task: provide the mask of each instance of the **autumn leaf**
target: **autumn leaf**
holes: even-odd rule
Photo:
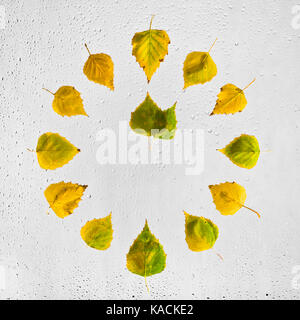
[[[127,269],[131,272],[135,274],[139,275],[145,278],[145,282],[148,290],[147,282],[146,277],[162,272],[165,268],[166,264],[166,255],[161,244],[159,242],[151,232],[148,226],[147,219],[145,225],[142,231],[134,241],[127,255]]]
[[[53,110],[57,113],[62,116],[66,116],[83,115],[87,116],[83,106],[83,102],[79,92],[73,87],[71,86],[63,86],[58,89],[56,93],[52,93],[50,90],[43,88],[45,90],[54,95],[54,99],[52,104]]]
[[[66,139],[57,133],[53,133],[49,132],[45,133],[39,137],[36,149],[37,156],[40,167],[44,169],[48,169],[53,170],[57,168],[61,167],[69,162],[80,150],[78,149]]]
[[[112,215],[110,214],[104,218],[98,219],[94,219],[86,223],[81,229],[81,236],[88,246],[98,250],[105,250],[109,248],[111,244],[113,237],[113,232],[111,219]]]
[[[110,56],[106,54],[102,53],[96,54],[91,54],[86,44],[85,46],[89,53],[89,57],[84,66],[83,71],[89,80],[93,81],[102,85],[106,86],[112,90],[114,90],[113,77],[114,79],[114,65],[112,60]]]
[[[175,111],[176,103],[170,108],[166,110],[162,111],[157,105],[150,97],[148,92],[145,100],[137,107],[135,111],[131,113],[130,127],[137,133],[156,138],[165,139],[170,139],[174,138],[175,134],[177,121]]]
[[[214,109],[210,115],[219,114],[233,114],[237,112],[241,112],[246,106],[247,105],[247,101],[244,92],[255,80],[255,79],[243,89],[241,89],[232,84],[227,84],[222,87],[220,92],[218,95],[218,99],[217,101]]]
[[[70,182],[66,183],[62,181],[62,182],[52,184],[48,186],[44,193],[45,196],[48,202],[50,207],[55,213],[59,218],[64,218],[73,213],[74,209],[78,207],[78,203],[79,203],[84,192],[87,187],[87,185],[74,184]]]
[[[235,182],[226,182],[216,185],[210,185],[209,188],[211,192],[216,208],[222,215],[232,215],[236,213],[240,208],[244,207],[257,214],[260,219],[260,214],[254,210],[244,205],[246,198],[246,190],[240,185]]]
[[[231,142],[224,148],[218,150],[228,157],[233,163],[240,167],[249,169],[253,168],[256,164],[258,160],[260,152],[259,145],[257,139],[253,136],[245,134],[240,135],[242,136],[236,138]]]
[[[158,68],[160,64],[168,53],[168,45],[170,41],[168,34],[163,30],[157,30],[151,28],[152,24],[153,16],[150,23],[149,30],[141,32],[136,33],[132,40],[132,47],[133,45],[132,55],[136,57],[136,61],[139,63],[140,67],[144,69],[148,82],[149,83],[153,75]]]
[[[219,232],[217,226],[210,220],[206,218],[194,216],[184,212],[185,216],[185,229],[186,241],[190,250],[197,252],[206,250],[211,249],[214,245],[218,237]]]
[[[188,54],[185,60],[183,69],[184,75],[184,89],[192,85],[195,85],[200,83],[203,84],[211,80],[217,73],[217,69],[216,65],[210,55],[210,52],[215,43],[217,38],[211,47],[208,52],[192,52]]]

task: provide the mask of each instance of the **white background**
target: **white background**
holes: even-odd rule
[[[299,128],[300,113],[299,98],[300,72],[299,51],[300,30],[292,27],[292,8],[298,2],[285,0],[271,1],[195,1],[36,1],[2,1],[6,14],[6,26],[0,32],[0,98],[1,118],[0,263],[6,270],[6,290],[0,289],[0,298],[36,299],[97,299],[130,298],[250,299],[299,299],[300,291],[292,287],[294,266],[300,265],[299,198],[300,167]],[[131,112],[144,100],[147,90],[156,103],[163,108],[169,107],[177,100],[178,129],[199,128],[205,131],[205,167],[201,176],[185,176],[185,166],[125,165],[101,165],[96,161],[97,133],[101,128],[110,128],[118,132],[119,120],[129,121]],[[143,226],[145,218],[167,254],[167,267],[162,273],[149,278],[150,295],[146,290],[143,278],[129,272],[126,268],[126,253]],[[152,27],[166,30],[171,40],[168,54],[148,85],[144,73],[131,54],[131,40],[135,32],[147,31],[152,13],[156,15]],[[70,163],[54,171],[46,171],[40,168],[35,154],[25,150],[35,148],[39,136],[47,131],[60,133],[82,150]],[[212,250],[200,253],[190,252],[185,242],[183,209],[192,214],[211,218],[219,227],[221,233],[214,248],[224,257],[223,263]],[[48,207],[43,192],[48,185],[62,180],[89,185],[82,201],[72,216],[60,220],[54,213],[46,214]],[[208,185],[235,180],[247,189],[246,204],[262,213],[261,220],[244,208],[233,216],[221,216],[213,204]],[[219,72],[210,83],[189,87],[184,93],[182,69],[185,56],[192,51],[207,51],[217,36],[217,41],[211,53]],[[248,170],[235,166],[216,149],[224,146],[240,133],[255,134],[263,151],[255,168]],[[115,69],[115,92],[87,80],[81,69],[88,56],[84,45],[85,41],[93,53],[105,52],[113,58]],[[209,116],[221,86],[230,82],[240,87],[246,86],[256,76],[256,81],[246,92],[248,104],[243,112],[232,116]],[[51,109],[52,98],[42,87],[55,91],[62,85],[71,85],[80,91],[89,117],[62,118]],[[80,228],[89,220],[107,215],[112,210],[114,238],[110,249],[102,252],[87,247],[80,237]]]

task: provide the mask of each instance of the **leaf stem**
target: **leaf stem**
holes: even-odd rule
[[[89,54],[90,56],[91,54],[91,53],[88,48],[87,44],[85,42],[85,46]]]
[[[219,257],[221,261],[224,261],[224,259],[222,255],[217,252],[215,252],[218,257]]]
[[[255,77],[242,91],[246,90],[256,79]]]
[[[52,94],[52,95],[56,95],[54,93],[49,90],[45,88],[41,88],[44,90]]]
[[[259,213],[256,211],[244,205],[241,206],[255,213],[255,215],[256,213],[259,219],[261,217]]]
[[[151,30],[152,24],[153,18],[154,20],[155,15],[152,15],[150,22],[149,30]]]
[[[35,152],[35,150],[28,148],[27,149],[26,147],[27,151],[31,152]]]
[[[148,293],[150,292],[149,289],[147,281],[147,278],[145,274],[144,279],[145,279],[145,283]]]
[[[255,215],[256,213],[259,219],[261,217],[259,213],[256,211],[242,204],[234,199],[233,199],[226,194],[224,194],[223,197],[225,197],[229,199],[229,200],[237,203],[241,206],[255,213]]]
[[[220,258],[220,260],[224,261],[223,256],[215,250],[214,246],[212,249],[215,254]]]
[[[215,44],[217,40],[217,37],[211,46],[208,52],[209,53]]]
[[[148,136],[148,144],[149,150],[151,153],[152,149],[152,143],[151,136]]]

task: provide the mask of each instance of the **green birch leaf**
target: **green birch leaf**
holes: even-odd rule
[[[81,232],[81,236],[88,246],[98,250],[105,250],[109,248],[111,244],[113,237],[113,232],[111,218],[112,214],[111,213],[104,218],[98,219],[94,219],[88,222],[82,227]]]
[[[131,113],[130,127],[137,133],[156,138],[165,139],[170,139],[174,138],[175,134],[177,121],[175,111],[176,103],[168,109],[163,111],[157,105],[150,97],[148,92],[145,100],[137,107],[135,111]]]
[[[151,232],[148,226],[147,219],[145,225],[142,231],[134,241],[127,255],[127,269],[131,272],[138,275],[144,277],[146,281],[146,277],[151,276],[157,274],[161,272],[165,269],[166,263],[166,255],[161,244],[159,242]],[[148,287],[146,282],[146,286]]]
[[[256,164],[258,160],[260,152],[259,145],[257,139],[253,136],[245,134],[240,135],[242,136],[236,138],[231,142],[224,148],[217,150],[224,154],[235,164],[240,167],[244,168],[249,169],[253,168]]]
[[[206,218],[194,216],[184,212],[185,216],[185,229],[186,241],[190,250],[197,252],[206,250],[211,249],[214,245],[218,237],[219,232],[217,226],[210,220]]]

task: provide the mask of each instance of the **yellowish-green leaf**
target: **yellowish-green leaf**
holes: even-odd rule
[[[217,226],[209,219],[202,217],[194,216],[184,212],[185,216],[185,229],[186,241],[190,250],[197,252],[206,250],[211,249],[214,245],[218,237],[219,231]]]
[[[137,133],[156,138],[165,139],[170,139],[174,138],[175,134],[177,121],[175,111],[176,103],[168,109],[163,111],[157,105],[150,97],[148,92],[145,100],[137,107],[135,111],[131,113],[130,127]]]
[[[237,112],[241,112],[246,106],[247,105],[247,101],[244,92],[255,80],[255,78],[252,82],[243,89],[241,89],[232,84],[227,84],[222,87],[220,92],[218,95],[218,99],[215,106],[214,110],[212,111],[211,115],[218,114],[233,114]]]
[[[53,170],[57,168],[61,167],[69,162],[81,150],[78,149],[66,139],[57,133],[53,133],[49,132],[45,133],[39,137],[36,149],[37,156],[40,167],[44,169],[48,169]]]
[[[114,65],[112,60],[110,56],[106,54],[102,53],[96,54],[91,54],[86,44],[85,45],[89,53],[89,57],[84,66],[83,71],[89,80],[93,81],[102,85],[106,86],[112,90],[114,90],[114,82],[113,84],[114,76]]]
[[[144,69],[148,82],[150,81],[152,76],[158,68],[160,64],[168,53],[168,45],[170,41],[169,37],[165,30],[161,30],[151,29],[152,22],[153,16],[150,23],[149,30],[141,32],[135,34],[132,40],[132,47],[133,45],[132,55],[136,57],[136,61],[139,63],[140,67]]]
[[[146,277],[162,272],[165,268],[166,264],[166,255],[161,244],[159,242],[151,232],[148,226],[147,219],[145,225],[142,231],[134,241],[127,255],[127,269],[133,273],[144,277],[146,281]],[[146,286],[148,287],[146,282]]]
[[[252,209],[244,205],[246,198],[246,190],[240,185],[235,182],[224,182],[226,183],[221,183],[217,185],[210,185],[209,188],[211,192],[216,208],[222,215],[233,215],[242,207],[246,208],[257,214],[260,219],[259,213]]]
[[[111,213],[104,218],[96,219],[89,221],[82,227],[81,232],[81,236],[88,246],[98,250],[105,250],[109,248],[111,244],[113,237],[113,233],[111,217]]]
[[[184,75],[184,89],[192,85],[195,85],[200,83],[203,84],[211,80],[217,73],[217,67],[210,55],[210,51],[215,43],[215,41],[208,52],[192,52],[188,54],[185,60],[183,69]]]
[[[66,116],[83,115],[87,116],[83,106],[83,102],[79,92],[73,87],[71,86],[63,86],[58,89],[56,93],[53,93],[47,89],[43,89],[54,95],[54,99],[52,105],[55,112],[62,116]]]
[[[73,213],[74,209],[78,207],[78,203],[79,203],[84,192],[87,187],[87,185],[74,184],[70,182],[66,183],[62,181],[62,182],[52,184],[48,186],[44,193],[45,196],[48,202],[50,207],[55,213],[58,217],[63,218]]]
[[[224,154],[235,164],[240,167],[249,169],[253,168],[256,164],[258,160],[260,152],[259,145],[257,139],[253,136],[245,134],[240,135],[242,136],[236,138],[231,142],[224,148],[217,150]]]

